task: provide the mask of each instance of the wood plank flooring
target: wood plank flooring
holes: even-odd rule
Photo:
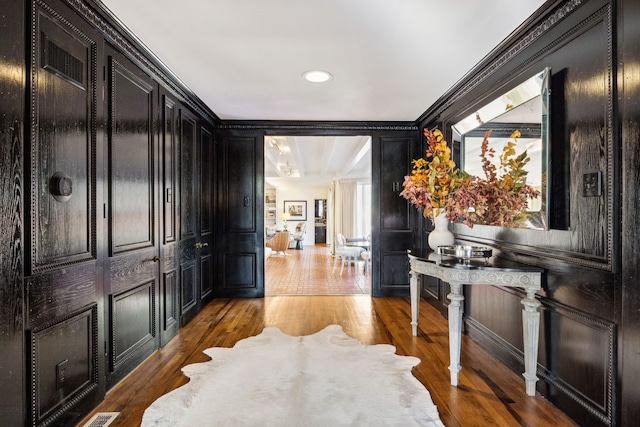
[[[576,426],[571,420],[542,396],[526,396],[523,378],[500,363],[467,337],[463,335],[459,387],[452,387],[449,382],[448,357],[448,327],[446,319],[426,301],[421,301],[419,337],[412,337],[410,325],[410,303],[408,298],[372,298],[368,295],[325,295],[321,296],[291,295],[287,296],[269,296],[262,299],[216,299],[208,305],[167,344],[110,391],[105,399],[79,426],[83,425],[95,412],[121,412],[111,426],[138,426],[144,411],[154,400],[189,381],[180,371],[184,365],[209,360],[202,350],[211,347],[232,347],[238,340],[259,334],[266,326],[276,326],[285,333],[296,336],[312,334],[331,324],[341,325],[345,333],[365,344],[393,344],[398,354],[418,357],[422,361],[412,371],[429,391],[445,426]],[[300,277],[313,277],[310,273],[295,272]],[[282,269],[282,274],[292,281],[291,274]],[[296,258],[287,257],[286,263]],[[356,272],[352,271],[351,276],[354,280]],[[279,275],[273,274],[272,281]]]
[[[359,261],[358,266],[346,265],[340,275],[341,266],[339,262],[334,270],[334,259],[331,255],[330,248],[323,244],[307,245],[301,250],[290,249],[286,252],[286,256],[272,256],[266,259],[265,266],[265,296],[288,295],[346,295],[371,294],[371,275],[364,272],[364,261]]]

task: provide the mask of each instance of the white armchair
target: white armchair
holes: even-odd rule
[[[367,249],[360,254],[361,257],[364,261],[364,266],[363,270],[365,274],[371,271],[371,234],[367,235],[366,240],[369,244],[369,245],[368,249]]]
[[[357,262],[361,252],[363,251],[363,248],[346,246],[346,238],[341,234],[336,235],[336,243],[334,263],[333,268],[333,272],[337,267],[338,258],[342,260],[341,266],[340,275],[342,275],[345,263],[353,263],[354,266],[357,266]]]

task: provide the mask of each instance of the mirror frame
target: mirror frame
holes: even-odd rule
[[[481,141],[485,131],[492,128],[492,137],[508,138],[513,130],[518,129],[521,133],[521,138],[541,138],[540,171],[541,175],[540,196],[540,210],[527,212],[522,229],[549,230],[548,220],[550,216],[549,208],[550,204],[548,199],[550,188],[549,166],[550,150],[550,84],[551,70],[548,66],[540,72],[527,79],[491,101],[482,105],[471,114],[451,125],[453,144],[459,144],[459,166],[461,170],[465,170],[465,137],[479,137]],[[519,122],[509,126],[499,121],[492,125],[491,121],[499,118],[507,111],[512,112],[539,96],[541,97],[540,123],[531,123]]]

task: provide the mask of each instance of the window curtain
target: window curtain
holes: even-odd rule
[[[347,237],[353,237],[357,231],[357,209],[356,205],[357,195],[357,182],[354,180],[333,180],[330,193],[330,203],[332,219],[330,222],[332,225],[329,230],[332,253],[335,253],[335,237],[340,233]]]

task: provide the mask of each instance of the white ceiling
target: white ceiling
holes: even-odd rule
[[[328,186],[332,179],[352,179],[362,182],[369,182],[371,175],[371,136],[274,136],[265,138],[265,177],[268,184],[276,187],[287,186],[293,183],[303,185]]]
[[[226,120],[414,121],[493,49],[543,4],[545,0],[317,0],[102,0],[103,4],[219,117]],[[322,159],[329,163],[320,169],[346,171],[351,157],[334,147],[347,142],[333,141],[335,156],[319,155],[313,143],[298,144],[296,165],[306,177],[314,176],[318,170],[310,170]],[[312,69],[328,70],[334,78],[326,83],[310,83],[303,80],[302,73]]]

